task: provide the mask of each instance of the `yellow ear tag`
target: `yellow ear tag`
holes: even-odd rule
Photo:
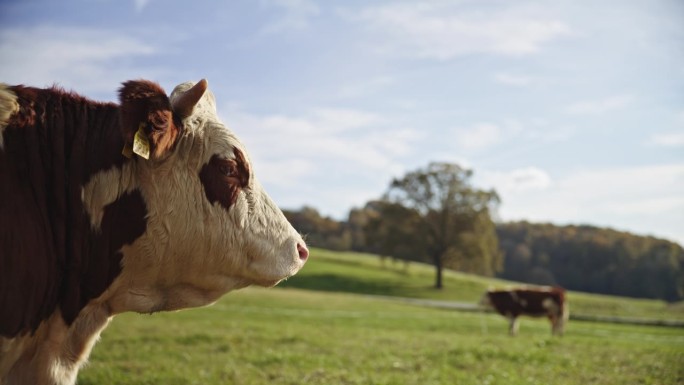
[[[144,158],[145,159],[149,159],[150,153],[150,148],[149,141],[143,129],[146,123],[141,123],[137,132],[135,133],[133,147],[132,152]]]

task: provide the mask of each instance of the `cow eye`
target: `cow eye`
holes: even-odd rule
[[[233,177],[236,176],[236,169],[234,165],[230,164],[223,164],[219,166],[219,171],[224,175],[229,177]]]

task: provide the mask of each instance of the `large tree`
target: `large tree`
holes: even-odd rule
[[[407,173],[404,177],[393,180],[385,196],[388,202],[398,204],[418,214],[417,230],[406,236],[411,238],[415,244],[424,248],[425,255],[436,268],[435,288],[443,288],[443,268],[448,267],[470,266],[469,270],[476,270],[489,275],[500,269],[502,258],[499,248],[494,225],[491,217],[499,203],[499,198],[494,190],[481,190],[471,186],[472,171],[455,164],[434,162],[429,164],[426,168]]]

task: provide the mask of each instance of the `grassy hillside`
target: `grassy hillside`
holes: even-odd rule
[[[393,263],[389,259],[383,264],[378,256],[367,254],[329,251],[320,249],[313,249],[311,259],[300,273],[281,285],[285,287],[292,287],[311,290],[355,293],[432,299],[452,301],[477,302],[488,287],[504,287],[520,283],[470,275],[447,270],[444,275],[444,290],[434,290],[434,267],[418,263],[412,263],[406,268],[403,263]],[[570,292],[569,297],[571,312],[576,314],[671,320],[684,320],[684,306],[671,305],[663,301],[634,299],[610,296]]]
[[[265,289],[249,288],[228,295],[211,307],[151,315],[125,314],[116,317],[95,348],[88,367],[81,372],[78,384],[83,385],[108,384],[189,384],[242,384],[246,385],[313,384],[329,385],[342,384],[407,384],[570,385],[679,384],[684,383],[684,332],[680,329],[571,321],[563,338],[552,338],[546,320],[523,319],[519,337],[508,337],[505,319],[492,314],[467,313],[412,306],[388,300],[348,294],[315,292],[295,289]]]
[[[684,328],[643,326],[571,321],[563,338],[551,337],[549,322],[543,319],[522,318],[519,337],[508,337],[506,320],[495,314],[452,311],[404,303],[384,297],[367,296],[360,293],[476,302],[488,286],[510,283],[450,272],[445,275],[445,291],[432,290],[432,268],[415,264],[406,271],[400,266],[382,266],[376,256],[314,250],[312,259],[298,276],[287,281],[286,286],[269,289],[250,288],[231,293],[210,307],[154,315],[124,314],[116,317],[95,347],[89,365],[79,375],[79,385],[112,384],[190,384],[216,385],[345,384],[410,384],[565,385],[684,384]],[[572,307],[578,311],[650,317],[681,317],[682,309],[667,308],[664,303],[571,293]]]

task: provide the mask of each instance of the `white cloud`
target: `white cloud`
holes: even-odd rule
[[[377,115],[358,110],[321,108],[313,110],[304,117],[277,115],[258,116],[242,111],[232,111],[225,120],[243,139],[248,146],[251,155],[258,167],[264,167],[264,179],[269,183],[275,183],[282,178],[270,177],[290,173],[288,180],[306,175],[330,176],[330,170],[338,170],[341,176],[366,176],[375,175],[380,171],[387,176],[402,168],[396,158],[407,155],[413,151],[412,142],[419,136],[413,129],[386,127],[387,123]],[[269,165],[278,163],[282,159],[296,160],[296,175],[287,170],[279,169],[268,170]]]
[[[489,147],[499,143],[502,141],[503,132],[499,125],[489,123],[478,123],[472,126],[464,128],[459,128],[455,129],[457,145],[460,147],[467,149],[476,150]]]
[[[328,215],[343,219],[351,207],[359,206],[371,199],[377,198],[385,190],[392,175],[398,175],[404,173],[403,160],[414,155],[417,150],[414,143],[421,137],[417,131],[409,128],[398,128],[376,115],[364,111],[345,109],[317,108],[303,115],[259,115],[247,112],[243,109],[226,111],[224,120],[244,142],[254,163],[256,175],[277,203],[283,207],[296,208],[306,204],[319,208]]]
[[[563,179],[559,186],[562,190],[587,200],[594,200],[604,202],[617,201],[623,198],[628,199],[640,199],[655,196],[659,193],[670,192],[684,192],[684,164],[673,164],[669,165],[662,165],[601,169],[584,170],[571,175]]]
[[[649,143],[657,146],[668,147],[684,147],[684,132],[670,132],[668,133],[662,133],[653,135],[650,139]]]
[[[501,72],[494,74],[494,80],[498,83],[509,86],[519,87],[523,87],[528,86],[532,83],[533,79],[529,76],[519,75]]]
[[[604,208],[608,211],[618,212],[622,215],[645,216],[654,216],[654,214],[661,214],[670,212],[673,210],[678,210],[678,212],[684,212],[684,196],[671,196],[659,197],[657,196],[652,198],[645,198],[641,200],[628,201],[613,203],[615,202],[607,202]]]
[[[558,223],[588,223],[600,226],[618,226],[622,229],[642,234],[653,234],[684,242],[684,170],[684,163],[633,167],[585,169],[563,176],[557,176],[547,185],[537,189],[520,189],[510,188],[507,181],[516,171],[502,175],[495,182],[496,173],[491,173],[485,181],[501,189],[500,193],[502,197],[501,216],[504,220],[525,219],[535,221],[548,221]]]
[[[143,9],[147,7],[151,0],[134,0],[134,6],[137,13],[139,13],[143,11]]]
[[[618,94],[620,95],[615,95],[601,99],[580,101],[572,104],[565,108],[565,112],[571,114],[578,115],[601,114],[626,107],[635,101],[635,96],[631,94]]]
[[[334,132],[346,131],[355,129],[372,127],[383,122],[383,119],[377,115],[358,110],[334,108],[323,108],[315,110],[312,114],[312,118],[319,123],[319,127]]]
[[[384,37],[382,41],[377,43],[378,49],[402,55],[433,59],[446,60],[463,55],[476,54],[492,54],[510,56],[533,54],[541,50],[543,45],[570,33],[570,28],[561,21],[522,14],[507,9],[503,9],[484,13],[470,11],[456,3],[431,3],[419,2],[366,7],[360,11],[342,13],[350,20],[361,22]]]
[[[351,84],[347,84],[342,86],[339,93],[341,97],[348,98],[354,98],[376,93],[395,83],[395,79],[388,76],[379,76],[365,81]]]
[[[302,181],[314,171],[314,165],[303,159],[293,158],[295,159],[259,159],[259,177],[261,181],[281,186],[288,186],[294,181]]]
[[[493,188],[502,195],[506,195],[510,193],[525,193],[531,191],[542,191],[547,189],[551,186],[552,180],[546,171],[536,167],[527,167],[506,172],[498,171],[486,171],[479,177],[480,183],[488,188]]]
[[[314,15],[320,13],[320,9],[316,2],[311,0],[265,0],[261,2],[264,4],[273,6],[281,8],[288,12],[293,13],[307,15]]]
[[[300,31],[309,28],[311,18],[320,14],[320,8],[313,0],[263,0],[261,3],[266,6],[276,8],[283,11],[275,21],[268,24],[261,30],[261,34],[272,34],[287,31]]]
[[[503,119],[499,122],[478,122],[471,125],[452,129],[454,145],[461,149],[471,151],[488,152],[488,160],[499,159],[553,143],[567,140],[574,135],[575,131],[572,127],[560,125],[553,125],[542,119],[531,118],[523,121],[515,119]],[[505,142],[505,147],[496,147]],[[495,147],[497,151],[492,151]]]
[[[0,67],[0,78],[9,83],[22,83],[38,86],[48,86],[57,81],[64,87],[76,89],[80,92],[92,92],[107,91],[112,93],[118,87],[121,80],[128,77],[126,64],[131,58],[155,54],[155,49],[137,38],[110,31],[85,28],[43,26],[33,28],[4,30],[0,31],[0,56],[2,60]],[[141,76],[140,69],[136,69],[137,78]]]

